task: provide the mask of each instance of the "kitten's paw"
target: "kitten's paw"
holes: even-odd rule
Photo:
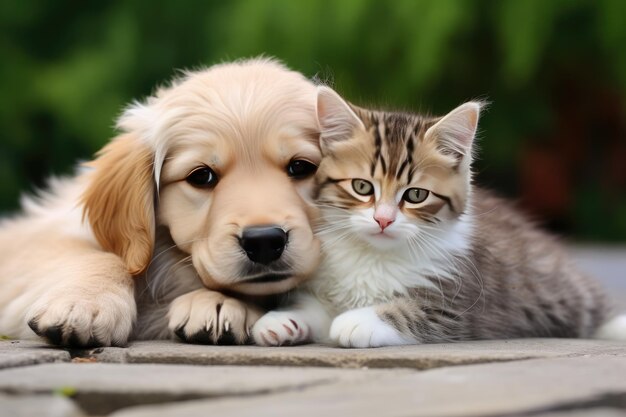
[[[95,296],[89,296],[67,289],[63,292],[52,292],[37,302],[26,316],[27,325],[39,336],[46,339],[50,343],[55,345],[77,347],[122,346],[126,344],[136,317],[136,306],[131,285],[126,291],[122,290],[117,292],[103,292]]]
[[[206,344],[243,344],[248,341],[251,327],[261,315],[260,310],[233,298],[227,297],[218,292],[204,289],[200,289],[178,297],[171,303],[168,315],[169,319],[169,329],[179,338],[187,343]]]
[[[300,344],[309,341],[310,333],[309,327],[298,315],[288,311],[273,311],[266,314],[257,321],[252,329],[252,334],[254,342],[258,345],[263,346],[276,346]]]
[[[373,307],[366,307],[348,311],[336,317],[331,324],[330,335],[331,340],[342,347],[362,348],[388,346],[412,344],[416,342],[410,338],[401,334],[390,325],[380,319]]]

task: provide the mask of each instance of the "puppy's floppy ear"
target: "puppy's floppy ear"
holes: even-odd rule
[[[90,184],[81,198],[84,205],[83,217],[87,218],[98,241],[105,250],[115,253],[124,260],[130,273],[136,275],[144,271],[150,262],[154,242],[155,216],[154,209],[155,187],[153,177],[153,153],[149,146],[141,141],[135,134],[127,133],[116,138],[99,152],[97,159],[87,164],[95,170],[90,173]]]

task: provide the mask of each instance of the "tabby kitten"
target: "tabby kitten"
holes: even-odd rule
[[[441,119],[411,114],[369,111],[348,104],[331,89],[319,87],[318,110],[323,158],[317,173],[318,194],[316,200],[320,210],[320,223],[316,232],[323,245],[323,261],[315,276],[296,294],[289,307],[265,314],[251,330],[255,341],[259,345],[277,345],[329,340],[343,347],[367,347],[480,339],[531,337],[588,337],[596,335],[600,326],[613,316],[600,285],[577,271],[557,242],[529,223],[507,203],[471,183],[472,152],[481,104],[474,102],[463,104]],[[623,317],[602,329],[599,336],[626,337],[626,324]]]

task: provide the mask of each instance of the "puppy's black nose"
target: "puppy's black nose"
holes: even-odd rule
[[[245,228],[240,239],[240,244],[250,260],[254,262],[266,265],[280,258],[283,252],[288,239],[287,233],[281,228],[274,226],[255,226]]]

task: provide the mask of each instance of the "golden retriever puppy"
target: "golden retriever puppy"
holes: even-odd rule
[[[285,292],[307,277],[317,265],[320,247],[310,228],[313,212],[308,200],[313,188],[312,176],[320,159],[315,111],[316,89],[304,76],[266,58],[217,65],[203,71],[189,72],[142,103],[132,104],[117,121],[121,133],[74,177],[51,181],[49,189],[38,197],[23,199],[23,213],[0,223],[0,334],[27,339],[39,335],[55,344],[81,346],[124,345],[132,334],[137,338],[163,338],[175,333],[185,341],[204,343],[246,343],[250,328],[263,311],[248,299]]]

